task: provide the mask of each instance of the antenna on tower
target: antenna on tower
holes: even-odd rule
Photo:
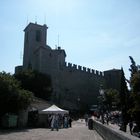
[[[35,24],[37,24],[37,16],[35,16]]]
[[[46,14],[44,14],[44,24],[46,24]]]
[[[59,33],[58,35],[58,48],[59,46]]]
[[[27,18],[26,24],[28,25],[28,15]]]
[[[23,54],[21,50],[20,52],[20,60],[24,59],[23,58]]]

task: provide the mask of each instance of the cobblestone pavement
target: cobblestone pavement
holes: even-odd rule
[[[65,129],[61,129],[58,131],[52,131],[49,129],[44,128],[28,129],[18,130],[6,131],[0,132],[0,140],[103,140],[101,136],[94,130],[89,130],[87,126],[85,126],[85,122],[80,120],[76,122],[73,122],[73,124],[72,128]]]

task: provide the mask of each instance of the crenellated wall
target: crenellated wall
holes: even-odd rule
[[[66,61],[64,66],[68,69],[68,70],[73,71],[75,70],[76,72],[76,70],[80,72],[80,71],[83,72],[93,74],[99,76],[104,76],[104,72],[103,72],[89,68],[82,66],[74,64],[67,62]]]
[[[102,72],[92,69],[78,65],[70,63],[65,63],[61,69],[59,69],[59,73],[57,76],[57,78],[55,84],[57,81],[56,89],[55,87],[59,99],[58,99],[60,104],[67,108],[71,106],[72,107],[68,109],[77,109],[75,108],[79,107],[79,109],[83,109],[87,110],[87,106],[88,107],[93,104],[97,104],[97,97],[99,94],[99,89],[101,84],[105,85],[104,84],[104,76],[103,72]],[[80,98],[80,102],[77,102],[77,98]]]

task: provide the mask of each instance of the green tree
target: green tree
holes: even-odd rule
[[[20,82],[21,80],[21,84],[22,88],[23,88],[30,91],[34,93],[34,96],[42,98],[48,100],[50,99],[52,90],[51,80],[50,76],[49,76],[45,74],[40,73],[36,71],[34,71],[30,69],[23,71],[19,73],[15,74],[15,78],[19,80]]]
[[[18,111],[22,109],[26,109],[29,105],[32,99],[32,93],[28,91],[21,89],[20,84],[20,82],[15,79],[14,76],[13,76],[8,73],[2,72],[0,74],[0,111],[1,109],[0,114],[0,116],[4,115],[4,114],[9,112],[13,113],[17,113]]]
[[[128,109],[129,109],[128,104],[129,92],[127,86],[126,80],[123,69],[120,70],[122,70],[121,79],[120,95],[120,102],[122,113],[122,125],[120,129],[121,129],[121,130],[126,132],[126,126],[129,120]]]
[[[138,64],[137,66],[133,58],[131,56],[130,58],[131,62],[130,69],[129,69],[131,73],[130,81],[131,93],[130,99],[131,103],[131,108],[130,106],[129,112],[132,118],[137,124],[140,129],[140,120],[139,122],[140,114],[140,72]]]
[[[133,92],[138,94],[139,96],[140,94],[140,71],[136,72],[138,73],[133,74],[133,77],[131,79],[131,84],[132,90]]]
[[[119,93],[116,89],[107,89],[105,92],[105,97],[106,101],[105,102],[107,107],[109,111],[111,111],[115,108],[116,109],[118,109],[118,106],[120,102]]]
[[[129,70],[131,73],[131,78],[132,78],[134,74],[138,72],[138,66],[136,66],[136,64],[132,56],[129,56],[131,63]]]

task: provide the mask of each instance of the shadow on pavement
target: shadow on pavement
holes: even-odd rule
[[[28,132],[30,130],[27,128],[7,128],[9,129],[3,128],[5,129],[0,129],[0,135],[5,134],[13,133],[18,132]]]

